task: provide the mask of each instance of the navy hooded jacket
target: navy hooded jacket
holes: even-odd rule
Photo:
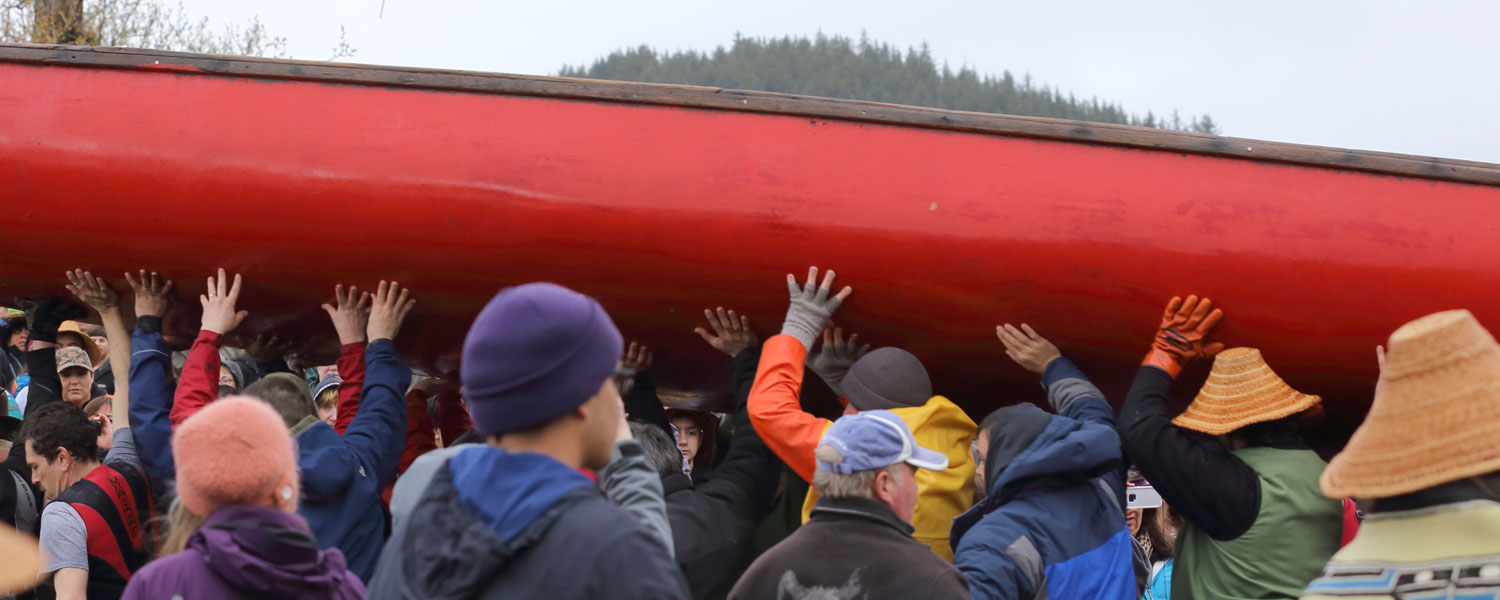
[[[1137,592],[1131,540],[1124,518],[1124,480],[1121,445],[1114,426],[1112,410],[1099,392],[1070,361],[1062,357],[1048,365],[1042,379],[1056,416],[1028,404],[1007,408],[1003,418],[990,429],[984,476],[989,496],[955,520],[950,539],[955,551],[955,565],[965,576],[973,599],[1131,600]]]
[[[605,499],[591,480],[549,456],[531,453],[512,453],[490,446],[477,446],[454,454],[433,476],[411,513],[421,517],[404,520],[391,538],[369,590],[371,599],[545,598],[553,600],[596,598],[655,600],[688,599],[687,585],[667,548],[628,512]]]

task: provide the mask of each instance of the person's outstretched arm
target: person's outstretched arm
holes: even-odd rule
[[[1041,377],[1043,387],[1047,390],[1049,403],[1056,413],[1079,421],[1099,423],[1113,427],[1115,423],[1113,412],[1102,394],[1078,367],[1062,355],[1058,347],[1024,323],[1018,328],[1007,323],[996,328],[997,336],[1004,345],[1008,356],[1025,369]]]
[[[341,435],[345,433],[357,414],[365,375],[364,362],[371,297],[368,292],[361,292],[354,285],[346,289],[340,284],[335,286],[336,304],[323,304],[322,308],[328,313],[335,327],[341,346],[341,352],[337,362],[340,382],[334,429]]]
[[[102,279],[85,270],[78,269],[67,274],[70,283],[66,288],[99,315],[109,343],[108,361],[114,374],[128,373],[131,351],[129,346],[130,334],[126,327],[120,307],[120,298]],[[128,376],[117,379],[112,399],[112,415],[129,415],[129,385]],[[129,427],[129,418],[122,418],[112,426],[116,428]]]
[[[162,317],[167,310],[173,283],[157,274],[142,270],[137,278],[126,272],[125,277],[135,293],[136,329],[132,335],[129,349],[131,361],[128,371],[130,389],[134,396],[130,404],[127,420],[135,436],[138,451],[147,474],[157,481],[169,481],[175,479],[175,468],[171,451],[172,424],[169,417],[173,394],[171,350],[162,337]]]
[[[199,297],[203,312],[200,332],[188,354],[175,394],[170,416],[174,428],[217,398],[220,366],[219,347],[222,337],[237,327],[247,315],[247,311],[235,309],[242,282],[241,276],[236,273],[230,286],[226,272],[221,267],[216,278],[211,275],[207,281],[207,292]]]
[[[1040,376],[1043,387],[1047,390],[1049,405],[1060,415],[1101,429],[1111,441],[1108,451],[1118,458],[1123,458],[1113,411],[1099,390],[1076,365],[1062,355],[1058,347],[1024,323],[1018,328],[1008,323],[997,327],[997,336],[1005,346],[1007,355],[1024,368]],[[1125,480],[1128,464],[1120,459],[1118,467],[1100,479],[1114,495],[1117,506],[1126,507]]]
[[[666,411],[659,397],[649,372],[655,356],[647,346],[632,341],[621,360],[621,369],[635,374],[629,382],[629,389],[622,392],[622,398],[628,418],[659,427],[671,439],[676,439],[666,415]]]
[[[1172,424],[1166,408],[1167,394],[1174,379],[1189,359],[1210,357],[1222,349],[1222,344],[1205,344],[1204,337],[1222,315],[1205,297],[1201,302],[1193,295],[1185,301],[1177,297],[1169,304],[1155,343],[1135,378],[1120,414],[1118,429],[1125,452],[1173,509],[1217,540],[1231,540],[1240,536],[1254,524],[1260,509],[1260,483],[1255,471],[1219,444],[1198,437]]]
[[[760,438],[749,421],[746,405],[755,377],[760,355],[758,340],[751,330],[748,317],[720,308],[716,312],[704,311],[713,333],[701,328],[696,331],[713,347],[730,356],[730,372],[735,391],[734,434],[724,461],[717,467],[713,478],[698,488],[699,493],[719,500],[737,520],[750,526],[751,530],[767,513],[774,498],[782,464]]]
[[[399,283],[382,281],[374,295],[367,327],[368,345],[365,358],[366,378],[358,411],[344,435],[344,440],[364,462],[369,464],[377,475],[380,489],[387,487],[395,479],[405,443],[408,424],[404,398],[411,381],[411,370],[397,357],[393,340],[416,301],[410,298],[410,291],[401,287]]]
[[[831,315],[853,291],[848,286],[834,295],[832,289],[835,273],[828,270],[820,287],[817,282],[817,268],[812,266],[806,283],[799,287],[794,276],[788,274],[787,281],[791,299],[790,307],[780,335],[770,338],[764,345],[756,378],[748,399],[750,421],[763,441],[804,480],[811,481],[816,467],[814,450],[831,421],[818,418],[804,411],[800,405],[800,394],[807,354],[815,339],[824,329]]]

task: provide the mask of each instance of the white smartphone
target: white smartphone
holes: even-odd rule
[[[1151,486],[1126,487],[1127,504],[1127,508],[1132,509],[1142,509],[1157,508],[1161,507],[1163,503],[1160,494]]]

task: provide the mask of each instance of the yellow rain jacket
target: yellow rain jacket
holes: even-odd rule
[[[972,505],[975,466],[970,455],[970,444],[975,437],[977,426],[962,409],[945,397],[935,396],[922,406],[891,409],[908,425],[919,445],[947,455],[949,468],[940,472],[917,469],[918,496],[913,521],[914,537],[949,562],[954,559],[948,536],[954,519]],[[774,336],[765,343],[756,379],[748,400],[749,417],[758,434],[773,451],[803,479],[811,483],[816,467],[815,450],[831,421],[816,417],[802,410],[799,395],[808,351],[799,340],[789,336]],[[809,490],[802,515],[805,523],[817,498],[816,490]]]

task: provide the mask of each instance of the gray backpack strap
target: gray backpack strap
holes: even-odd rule
[[[1119,497],[1102,478],[1092,480],[1104,497],[1108,499],[1110,504],[1123,515],[1126,507],[1121,505]]]
[[[34,491],[27,481],[14,471],[6,469],[12,478],[15,489],[16,502],[15,511],[15,526],[18,531],[33,534],[37,532],[39,517]]]

